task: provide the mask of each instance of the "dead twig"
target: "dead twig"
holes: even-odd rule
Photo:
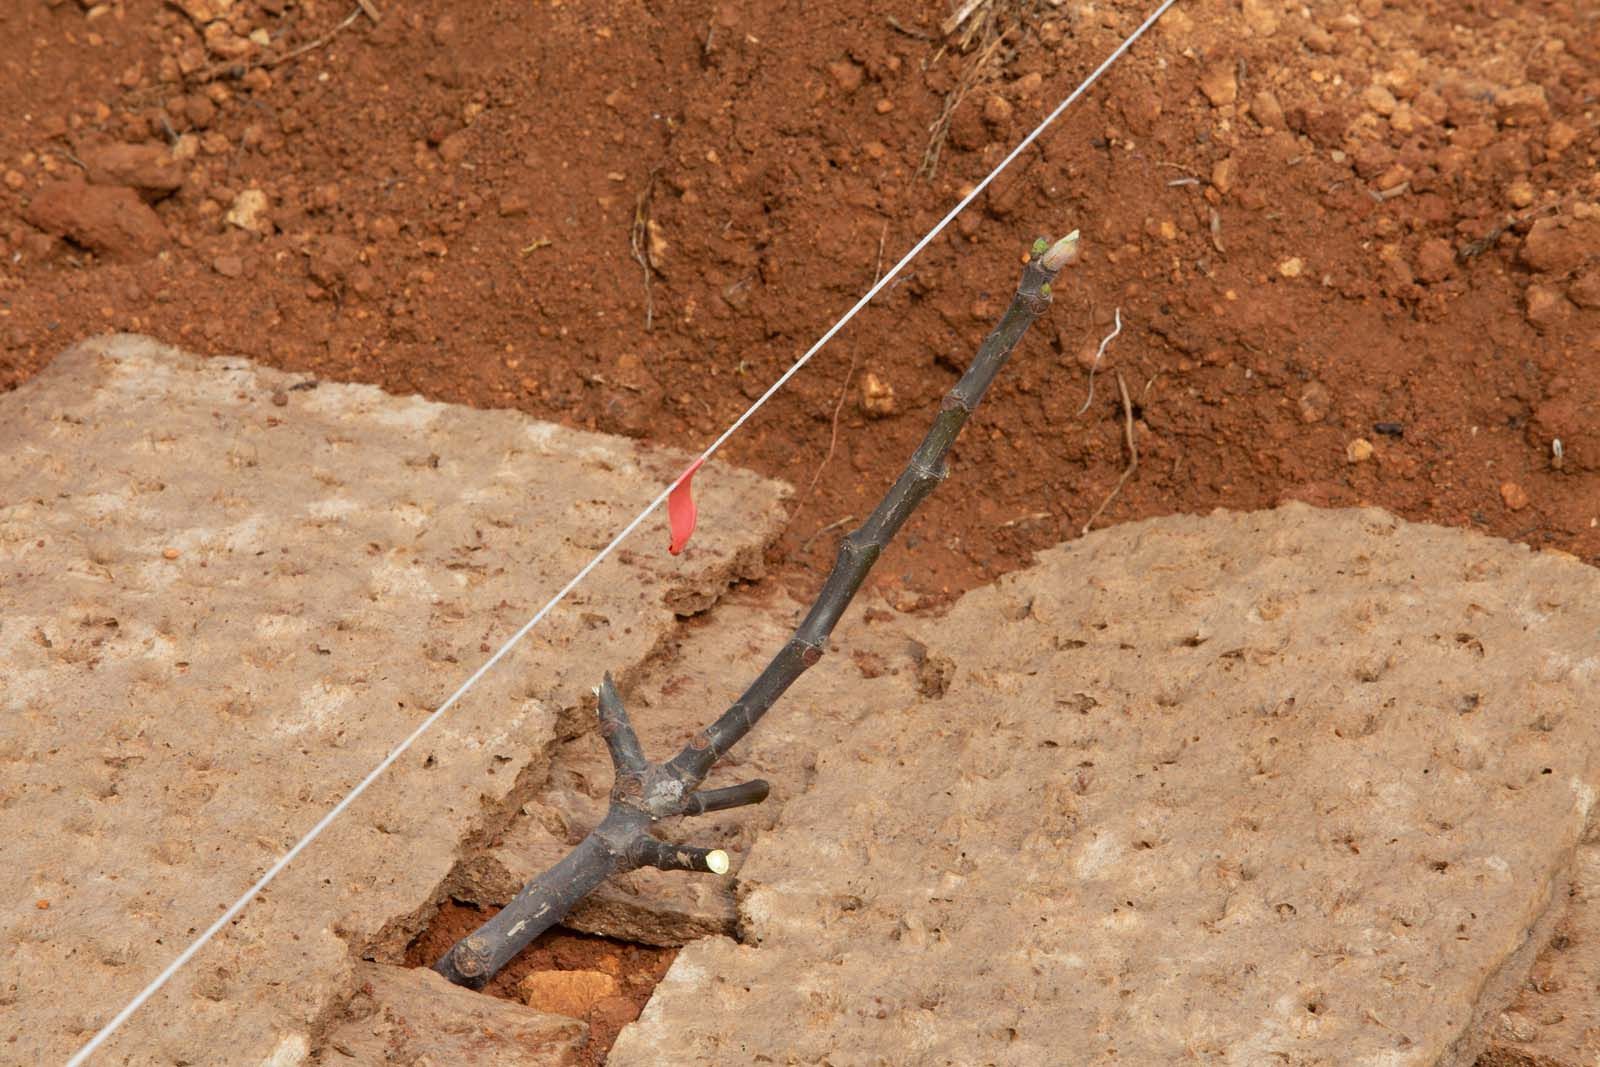
[[[650,210],[658,169],[651,169],[646,185],[636,200],[635,212],[630,232],[630,245],[633,257],[643,269],[646,307],[645,328],[648,333],[653,328],[653,294],[652,289],[654,266],[651,251],[651,243],[653,239]]]
[[[822,535],[836,529],[840,528],[854,520],[855,516],[851,514],[831,522],[817,530],[801,544],[797,550],[797,555],[803,555],[810,546]]]
[[[494,918],[458,942],[433,967],[455,984],[481,988],[529,943],[562,919],[577,902],[612,874],[642,867],[727,874],[731,860],[724,850],[666,843],[649,832],[659,820],[760,803],[769,793],[768,783],[757,780],[720,788],[700,788],[711,768],[750,731],[805,670],[820,661],[834,629],[888,543],[947,474],[946,459],[962,428],[1029,327],[1051,304],[1051,284],[1060,270],[1078,257],[1077,232],[1054,242],[1036,241],[1009,308],[986,338],[962,378],[943,399],[933,424],[905,468],[864,524],[841,540],[836,560],[803,621],[754,681],[720,718],[699,732],[672,759],[653,763],[647,758],[609,674],[597,690],[599,727],[616,772],[608,809],[600,824],[557,864],[528,884]]]
[[[1129,461],[1115,485],[1081,529],[1081,533],[1086,535],[1094,523],[1104,512],[1118,494],[1137,468],[1138,459],[1131,400],[1122,374],[1118,371],[1116,375],[1123,409],[1125,441],[1129,454]]]
[[[925,41],[932,42],[936,40],[934,36],[924,31],[901,24],[893,15],[888,15],[886,19],[887,24],[896,31],[906,36]]]

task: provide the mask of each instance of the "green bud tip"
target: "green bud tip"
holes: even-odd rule
[[[1050,247],[1050,242],[1045,237],[1040,237],[1032,244],[1031,254],[1036,257],[1044,253]]]

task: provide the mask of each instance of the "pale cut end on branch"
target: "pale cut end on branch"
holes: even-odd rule
[[[1058,271],[1078,258],[1080,246],[1080,235],[1078,230],[1074,230],[1053,244],[1041,257],[1042,266],[1051,271]]]
[[[727,874],[730,869],[730,857],[726,851],[718,849],[710,852],[706,855],[705,862],[711,874],[722,875]]]

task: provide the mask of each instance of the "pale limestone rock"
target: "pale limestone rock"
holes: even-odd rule
[[[0,837],[6,841],[0,891],[14,905],[0,921],[0,989],[8,1016],[24,1020],[2,1057],[13,1063],[61,1062],[153,977],[525,621],[687,461],[615,439],[565,430],[510,412],[478,412],[351,385],[315,384],[238,359],[199,360],[141,337],[86,341],[0,402],[0,567],[6,598],[0,629]],[[304,1048],[319,1018],[352,990],[360,953],[392,959],[429,913],[466,840],[494,833],[545,777],[548,746],[583,721],[602,671],[630,672],[673,630],[675,612],[704,610],[736,576],[752,574],[781,521],[778,485],[724,467],[700,474],[700,533],[683,557],[669,558],[664,518],[658,518],[523,642],[125,1027],[102,1055],[107,1062],[211,1063],[224,1046],[232,1062],[257,1063]]]
[[[1115,528],[1044,553],[1034,568],[967,595],[949,615],[913,631],[958,666],[944,698],[840,708],[860,723],[841,744],[821,747],[814,784],[757,843],[740,874],[742,938],[710,938],[685,947],[638,1022],[621,1034],[609,1066],[733,1063],[932,1064],[1072,1064],[1281,1063],[1381,1067],[1472,1064],[1487,1022],[1506,1005],[1561,912],[1567,875],[1599,786],[1600,574],[1576,561],[1453,530],[1406,524],[1380,511],[1321,512],[1295,504],[1271,513],[1166,519]]]
[[[408,969],[364,962],[355,971],[360,990],[347,1010],[346,1017],[323,1042],[317,1062],[323,1067],[365,1067],[387,1063],[425,1065],[461,1064],[476,1067],[571,1067],[581,1062],[579,1054],[587,1040],[587,1025],[575,1019],[534,1010],[516,1003],[475,993],[450,984],[428,968]]]

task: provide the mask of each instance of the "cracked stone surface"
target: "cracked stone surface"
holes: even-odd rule
[[[1527,980],[1521,984],[1512,1003],[1494,1019],[1486,1052],[1477,1067],[1594,1067],[1600,1063],[1600,835],[1591,824],[1590,839],[1580,850],[1562,917],[1548,946],[1543,950]]]
[[[141,337],[115,336],[81,344],[0,404],[0,582],[6,606],[0,636],[0,832],[7,841],[0,890],[18,905],[0,920],[0,1008],[26,1021],[3,1053],[9,1062],[61,1062],[155,975],[599,549],[687,461],[503,412],[480,412],[385,394],[372,387],[309,382],[234,359],[200,360]],[[668,558],[664,517],[653,521],[477,686],[121,1031],[102,1055],[106,1062],[212,1062],[299,1063],[355,988],[357,953],[391,959],[417,927],[458,858],[497,831],[544,777],[550,745],[586,712],[599,672],[638,666],[674,626],[675,613],[703,610],[736,578],[752,574],[781,520],[781,486],[723,467],[697,479],[703,525],[684,557]]]
[[[1507,1006],[1558,922],[1600,777],[1600,573],[1571,559],[1454,530],[1407,524],[1377,510],[1322,512],[1296,505],[1271,512],[1172,518],[1115,528],[1043,553],[1035,567],[965,596],[946,618],[910,624],[911,635],[954,663],[945,693],[839,710],[856,727],[817,756],[814,783],[756,843],[739,876],[741,943],[713,936],[684,947],[639,1021],[621,1034],[607,1064],[1039,1065],[1070,1054],[1073,1064],[1266,1063],[1384,1067],[1472,1064],[1493,1016]]]
[[[362,1067],[375,1064],[469,1064],[473,1067],[571,1067],[581,1062],[579,1055],[587,1039],[587,1027],[579,1020],[535,1011],[517,1003],[484,996],[453,985],[432,971],[363,963],[356,969],[358,992],[349,1009],[350,1016],[325,1039],[316,1062],[323,1067]]]
[[[842,670],[809,670],[713,773],[707,785],[726,785],[761,777],[772,783],[772,795],[759,805],[663,823],[657,830],[662,839],[727,849],[737,870],[757,836],[774,824],[786,803],[809,787],[818,750],[840,743],[867,707],[913,694],[925,648],[904,634],[901,617],[888,610],[856,608],[836,630],[831,650],[850,666]],[[635,679],[622,680],[624,700],[648,754],[657,760],[678,751],[696,731],[720,714],[790,635],[806,608],[784,594],[732,592],[706,618],[686,627]],[[555,864],[603,817],[614,773],[604,746],[592,729],[554,750],[549,781],[488,849],[464,863],[450,884],[450,896],[482,904],[503,905],[529,880]],[[576,929],[656,945],[680,945],[707,934],[733,934],[736,920],[731,879],[642,868],[608,881],[582,901],[563,924]]]

